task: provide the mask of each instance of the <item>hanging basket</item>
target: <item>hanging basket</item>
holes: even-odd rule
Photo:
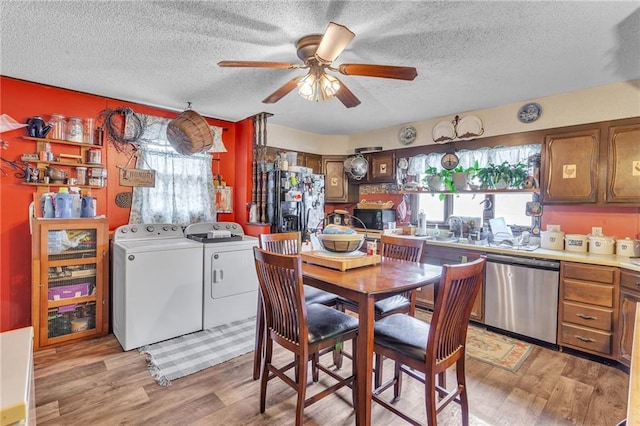
[[[186,155],[191,155],[200,152],[205,152],[213,146],[214,140],[214,135],[209,125],[203,117],[196,112],[190,109],[183,112],[168,124],[167,129],[167,138],[175,150],[181,154]]]

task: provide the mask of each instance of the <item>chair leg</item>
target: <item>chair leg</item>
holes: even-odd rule
[[[313,382],[318,382],[319,378],[319,371],[318,367],[319,359],[319,352],[315,352],[312,356],[312,378]]]
[[[258,302],[256,320],[256,332],[254,348],[253,380],[257,380],[260,376],[260,373],[264,349],[265,327],[263,308],[262,304],[263,304],[262,298],[259,294],[258,298]]]
[[[307,364],[305,360],[304,365],[300,365],[303,357],[298,357],[298,364],[296,370],[297,395],[296,412],[296,426],[301,426],[303,425],[306,394],[307,382]],[[316,356],[318,354],[314,354],[312,358]]]
[[[352,392],[353,404],[355,413],[358,413],[358,406],[357,402],[358,398],[357,375],[357,342],[356,338],[351,340],[352,344],[352,374],[354,378],[352,385]],[[359,424],[357,417],[356,419],[356,424]]]
[[[261,379],[260,394],[260,412],[264,414],[266,407],[266,397],[267,383],[269,379],[269,367],[271,366],[272,356],[272,342],[269,338],[265,343],[265,353],[263,362],[262,367]]]
[[[462,422],[463,426],[469,426],[469,409],[467,393],[466,389],[465,368],[464,355],[456,363],[456,373],[459,392],[460,406],[461,406]]]
[[[374,380],[374,389],[376,389],[380,387],[382,383],[383,377],[383,362],[384,358],[383,356],[379,354],[375,354]]]
[[[400,398],[401,394],[402,386],[402,378],[401,363],[397,361],[395,361],[394,372],[394,401]]]
[[[436,379],[433,373],[427,372],[425,376],[425,397],[426,417],[428,426],[437,426],[437,420],[436,387]]]

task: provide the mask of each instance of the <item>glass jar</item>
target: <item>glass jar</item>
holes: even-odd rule
[[[67,136],[66,141],[77,142],[83,143],[83,126],[81,118],[71,117],[68,123]]]
[[[94,119],[92,118],[86,118],[84,121],[84,140],[83,138],[84,143],[90,144],[94,144]]]
[[[49,123],[52,127],[48,135],[51,139],[66,140],[66,124],[65,117],[60,114],[54,113],[51,115],[51,119]]]

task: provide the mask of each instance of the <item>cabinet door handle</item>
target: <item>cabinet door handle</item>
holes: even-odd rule
[[[583,319],[588,320],[597,320],[597,317],[596,317],[581,313],[578,313],[575,315]]]
[[[575,337],[579,340],[583,341],[584,342],[596,342],[596,340],[588,337],[584,337],[579,335],[575,335]]]

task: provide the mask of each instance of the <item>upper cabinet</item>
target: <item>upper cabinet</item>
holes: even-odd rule
[[[607,181],[606,201],[613,203],[640,202],[640,123],[635,125],[612,127],[609,130],[609,135]]]
[[[597,199],[599,154],[600,146],[600,128],[595,128],[577,132],[552,134],[546,135],[543,159],[542,192],[542,199],[544,203],[595,203]]]
[[[396,180],[395,166],[396,162],[395,159],[396,157],[394,152],[379,152],[370,154],[368,159],[369,161],[369,168],[368,181],[378,183],[395,182]]]
[[[395,152],[389,151],[382,151],[373,153],[363,154],[361,155],[368,161],[368,167],[367,174],[360,180],[349,178],[351,182],[359,184],[380,183],[396,183],[396,156]]]
[[[358,186],[350,183],[346,177],[344,166],[344,162],[347,156],[327,156],[322,158],[323,164],[323,172],[325,175],[325,202],[330,203],[336,203],[357,202],[358,198]]]

